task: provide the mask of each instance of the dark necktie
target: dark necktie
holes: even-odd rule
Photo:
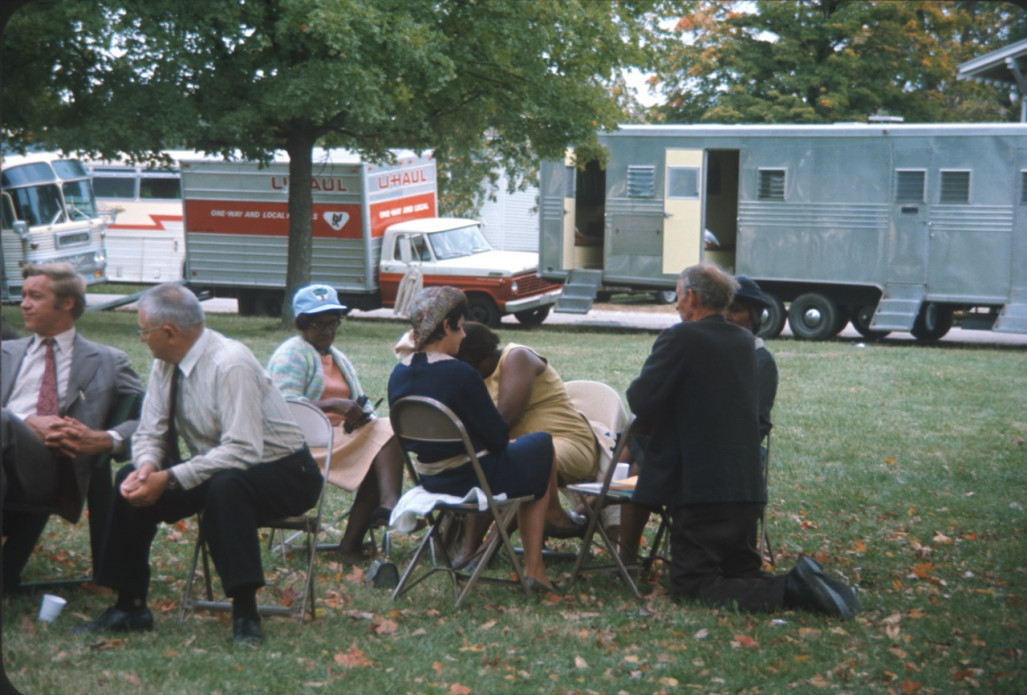
[[[47,338],[43,341],[46,348],[44,372],[37,402],[36,414],[40,416],[47,416],[58,415],[59,411],[55,357],[53,345],[54,338]]]
[[[179,439],[176,424],[176,416],[180,375],[180,371],[176,365],[173,369],[171,381],[168,408],[168,423],[165,440],[165,469],[181,461],[181,456],[179,446]]]

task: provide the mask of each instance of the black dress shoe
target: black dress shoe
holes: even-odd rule
[[[131,611],[122,610],[112,605],[94,621],[71,628],[72,634],[79,634],[101,632],[131,632],[148,631],[153,629],[154,622],[151,610],[146,605]]]
[[[233,640],[235,645],[257,647],[261,646],[263,641],[259,619],[241,616],[233,618]]]
[[[851,588],[841,582],[826,575],[820,565],[809,556],[800,556],[789,575],[786,587],[785,601],[787,606],[825,614],[845,620],[851,619],[860,608],[859,602]]]

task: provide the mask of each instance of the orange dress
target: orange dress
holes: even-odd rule
[[[374,459],[382,448],[393,436],[390,420],[383,418],[376,418],[350,433],[344,432],[344,418],[336,413],[326,413],[334,429],[334,440],[328,481],[334,485],[350,491],[356,490],[364,479]],[[330,354],[321,357],[325,381],[325,387],[321,398],[351,398],[351,390]],[[311,451],[316,458],[324,452],[315,449]]]

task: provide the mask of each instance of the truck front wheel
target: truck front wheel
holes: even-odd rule
[[[468,319],[484,324],[491,328],[497,328],[500,324],[500,314],[493,300],[488,295],[476,294],[468,295],[469,314]]]
[[[533,309],[517,312],[513,315],[522,325],[531,326],[541,325],[548,316],[550,312],[550,307],[549,305]]]
[[[808,340],[824,340],[834,336],[840,330],[839,325],[840,321],[839,310],[836,303],[828,297],[817,293],[802,294],[790,303],[788,318],[789,325],[793,334],[796,338]]]
[[[911,330],[912,335],[920,342],[932,342],[938,340],[948,333],[953,323],[953,312],[951,308],[933,303],[924,303],[917,317]]]

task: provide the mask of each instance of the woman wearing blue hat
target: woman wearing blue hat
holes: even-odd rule
[[[356,496],[338,551],[346,559],[352,561],[363,559],[363,537],[372,523],[387,524],[392,508],[398,500],[402,481],[402,452],[387,418],[376,418],[351,363],[333,343],[346,307],[340,304],[336,290],[328,285],[313,284],[299,289],[293,297],[294,324],[300,334],[283,342],[271,356],[268,367],[273,381],[285,396],[307,399],[325,412],[335,429],[329,482],[346,490],[356,490]]]

